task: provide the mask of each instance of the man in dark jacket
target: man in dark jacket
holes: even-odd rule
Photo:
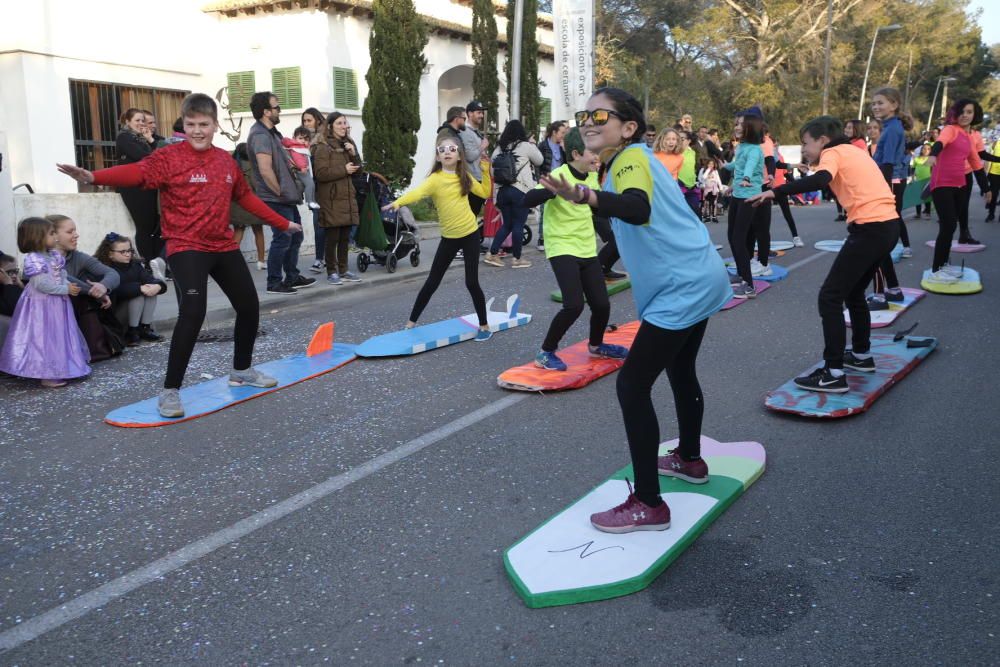
[[[452,134],[461,142],[461,133],[466,127],[467,113],[465,109],[459,106],[455,106],[448,109],[445,123],[438,128],[438,134],[444,132],[448,132]]]

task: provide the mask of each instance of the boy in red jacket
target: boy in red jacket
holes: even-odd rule
[[[210,275],[227,296],[235,312],[233,368],[228,379],[231,386],[274,387],[278,382],[250,366],[259,320],[259,305],[255,287],[245,261],[234,239],[229,217],[230,200],[235,202],[279,231],[302,231],[300,226],[281,217],[255,196],[246,184],[238,165],[228,153],[211,144],[218,127],[216,102],[207,95],[196,93],[185,97],[181,109],[186,141],[162,147],[139,162],[93,172],[72,165],[58,164],[58,170],[81,183],[125,187],[140,187],[159,190],[162,211],[161,228],[169,263],[181,296],[178,317],[171,342],[164,388],[158,400],[158,410],[163,417],[182,417],[184,413],[179,391],[206,312],[207,280]]]

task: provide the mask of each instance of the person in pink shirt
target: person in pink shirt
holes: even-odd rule
[[[945,284],[958,282],[961,271],[948,263],[952,239],[960,218],[964,202],[967,216],[968,196],[965,192],[967,162],[971,168],[988,203],[990,197],[981,158],[972,139],[970,128],[973,124],[982,123],[983,111],[978,103],[969,99],[960,99],[949,108],[946,117],[946,123],[931,150],[931,156],[928,161],[932,168],[930,186],[932,198],[939,217],[939,232],[936,241],[930,281]]]

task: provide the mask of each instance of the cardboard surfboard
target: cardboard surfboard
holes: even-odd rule
[[[871,326],[873,329],[886,327],[890,325],[909,308],[926,295],[924,290],[903,287],[902,290],[904,298],[902,302],[888,302],[889,308],[886,310],[870,311],[871,321]],[[850,313],[845,308],[844,313],[846,325],[851,326]]]
[[[964,266],[962,277],[956,283],[940,283],[931,281],[930,277],[932,273],[931,269],[925,269],[920,285],[924,289],[932,293],[957,295],[974,294],[982,291],[983,289],[979,273],[973,269]]]

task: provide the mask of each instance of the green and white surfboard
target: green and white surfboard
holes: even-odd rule
[[[600,532],[590,524],[590,515],[622,503],[628,494],[625,478],[634,479],[631,466],[619,470],[606,481],[508,549],[504,555],[504,564],[515,589],[529,607],[536,608],[602,600],[625,595],[644,589],[660,574],[764,472],[766,458],[763,446],[755,442],[721,443],[702,435],[702,455],[709,467],[709,483],[697,485],[664,476],[660,477],[661,492],[671,511],[671,527],[664,531],[641,531],[619,535]],[[677,446],[677,439],[661,444],[660,455]]]

